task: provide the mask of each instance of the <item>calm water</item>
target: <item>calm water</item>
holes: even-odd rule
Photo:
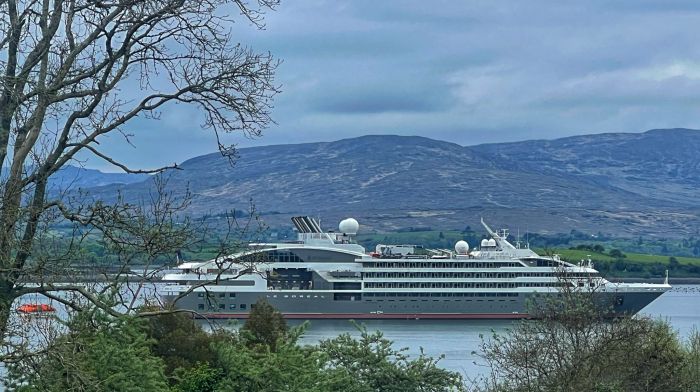
[[[394,341],[396,347],[405,347],[410,355],[419,355],[421,346],[427,354],[436,357],[440,355],[446,356],[439,362],[444,368],[460,372],[473,378],[487,371],[478,356],[471,353],[479,350],[482,334],[486,339],[491,335],[491,331],[504,332],[512,325],[512,321],[495,320],[367,320],[363,322],[369,330],[381,330],[386,337]],[[644,309],[641,314],[656,318],[667,320],[682,337],[688,336],[692,329],[700,327],[700,286],[690,285],[688,286],[677,286],[672,290],[664,294]],[[350,322],[342,320],[314,320],[303,338],[303,343],[314,344],[323,339],[331,338],[346,332],[358,336],[358,331]]]

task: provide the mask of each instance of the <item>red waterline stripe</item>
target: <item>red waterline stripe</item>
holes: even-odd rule
[[[283,313],[284,318],[291,319],[519,319],[528,318],[529,314],[519,313],[479,313],[467,314],[445,313],[422,313],[418,314],[400,313],[382,313],[378,314],[372,313]],[[200,318],[219,319],[245,319],[249,318],[249,313],[212,313],[199,315],[194,317]]]

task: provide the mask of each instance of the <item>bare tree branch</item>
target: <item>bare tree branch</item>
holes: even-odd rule
[[[84,148],[90,150],[94,154],[99,157],[111,164],[122,169],[125,173],[138,174],[157,174],[169,169],[174,169],[181,170],[181,168],[175,163],[171,165],[158,168],[154,169],[131,169],[127,166],[102,153],[91,145],[85,145]],[[75,144],[67,144],[66,147],[75,147]]]
[[[133,174],[153,174],[179,168],[177,164],[154,169],[132,168],[106,152],[100,142],[108,135],[122,135],[129,144],[129,123],[136,119],[157,119],[162,111],[172,109],[173,104],[191,106],[203,116],[201,127],[215,133],[220,152],[232,158],[236,151],[223,143],[222,135],[237,132],[249,137],[258,136],[271,122],[272,99],[280,90],[273,77],[279,62],[268,53],[259,53],[236,42],[229,28],[234,19],[243,19],[260,29],[264,28],[263,13],[276,7],[279,0],[0,0],[0,127],[0,314],[0,343],[12,338],[11,324],[13,301],[24,295],[42,295],[75,311],[91,306],[116,317],[138,305],[134,298],[146,291],[147,279],[134,280],[130,268],[137,260],[151,266],[173,252],[196,243],[194,227],[183,216],[189,202],[189,192],[178,199],[167,193],[162,181],[149,201],[153,207],[127,203],[119,194],[111,205],[74,190],[55,190],[51,180],[58,171],[86,154]],[[103,282],[90,288],[76,283],[81,276],[77,264],[86,241],[98,241],[109,251],[110,271],[97,275]],[[127,294],[118,290],[125,283],[134,285]]]

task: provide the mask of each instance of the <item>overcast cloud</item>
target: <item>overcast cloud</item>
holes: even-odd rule
[[[284,92],[277,97],[273,116],[277,124],[256,141],[238,137],[230,139],[242,146],[334,140],[368,134],[420,135],[466,145],[605,132],[635,132],[664,127],[700,128],[700,2],[696,1],[468,1],[385,1],[285,0],[276,12],[268,14],[266,31],[258,31],[243,23],[233,26],[237,39],[259,51],[269,51],[284,61],[276,77]],[[216,150],[213,137],[200,129],[198,113],[184,108],[172,108],[163,113],[161,121],[132,124],[135,149],[114,140],[110,149],[129,163],[148,166],[182,160]]]

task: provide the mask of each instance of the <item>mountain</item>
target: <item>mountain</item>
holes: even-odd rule
[[[639,134],[604,134],[465,147],[456,144],[419,137],[389,136],[367,136],[330,142],[243,148],[234,166],[218,154],[205,155],[182,162],[181,169],[168,172],[168,189],[181,196],[188,188],[193,198],[189,212],[194,215],[215,214],[231,208],[245,208],[252,198],[265,220],[273,224],[285,223],[289,215],[304,214],[323,217],[325,222],[352,215],[372,229],[385,230],[422,226],[444,229],[476,225],[481,215],[495,223],[536,231],[567,232],[573,229],[591,232],[614,232],[619,235],[694,233],[699,226],[700,174],[700,131],[680,129],[650,131]],[[148,180],[130,184],[95,187],[91,191],[95,197],[110,200],[119,189],[128,200],[145,200],[154,187]]]
[[[492,144],[473,147],[484,156],[517,170],[555,176],[570,176],[602,186],[606,186],[657,199],[661,202],[670,201],[674,204],[694,206],[698,203],[700,183],[700,131],[685,129],[658,129],[639,134],[629,133],[604,134],[569,137],[550,141],[540,140],[512,143]]]
[[[62,168],[56,173],[51,176],[51,186],[61,189],[74,188],[89,188],[113,184],[130,184],[147,180],[150,176],[143,174],[115,173],[107,173],[97,170],[67,165]]]
[[[91,188],[114,184],[121,185],[147,181],[151,176],[144,174],[114,173],[106,173],[95,169],[91,169],[69,165],[66,165],[50,176],[49,183],[49,189],[53,191],[58,191],[71,189],[73,190],[81,188]],[[8,172],[8,168],[4,166],[0,178],[5,178]],[[34,170],[30,167],[25,170],[30,173]]]

